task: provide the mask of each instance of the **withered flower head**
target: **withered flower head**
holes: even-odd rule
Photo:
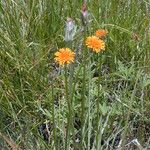
[[[138,34],[134,33],[132,35],[132,39],[134,39],[136,41],[140,41],[140,38]]]

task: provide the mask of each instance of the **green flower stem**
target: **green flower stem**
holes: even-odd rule
[[[72,115],[71,104],[69,95],[68,90],[68,79],[67,81],[68,77],[67,72],[67,67],[65,64],[65,92],[68,109],[67,122],[66,140],[65,143],[65,149],[68,150],[70,146],[70,133],[72,122]]]
[[[99,123],[100,119],[100,88],[101,74],[101,68],[102,62],[100,53],[98,53],[98,67],[97,65],[98,71],[98,97],[96,103],[97,101],[97,128],[96,132],[97,130],[96,135],[96,142],[97,150],[98,150],[102,149],[100,148],[101,146],[100,145],[101,141],[100,143],[101,137],[99,124],[101,123]]]
[[[74,116],[75,118],[74,111],[74,107],[73,98],[75,90],[75,86],[74,88],[75,84],[74,81],[75,83],[74,78],[74,64],[72,64],[74,63],[70,64],[70,71],[69,86],[70,98],[71,108],[72,106],[71,113],[71,124],[72,122],[71,126],[72,124],[71,129],[73,137],[74,146],[76,147],[76,144],[75,139],[76,141],[75,137],[74,124],[73,126],[74,120]]]
[[[70,104],[72,109],[71,110],[71,115],[72,113],[71,118],[71,129],[73,137],[74,146],[76,147],[75,136],[74,125],[73,127],[74,119],[74,112],[73,101],[73,97],[75,90],[74,91],[75,86],[74,88],[74,81],[73,83],[74,79],[74,63],[71,63],[69,66],[69,74],[70,72],[69,77],[69,91],[70,95],[69,93],[70,98],[69,96],[70,102]],[[66,46],[70,48],[71,48],[72,51],[72,41],[68,41],[70,42],[66,42]]]
[[[73,84],[74,70],[74,63],[71,63],[69,66],[69,74],[70,72],[69,81],[69,86],[70,100],[72,106],[73,96]],[[72,41],[68,42],[67,43],[66,45],[68,45],[66,46],[72,49]],[[72,111],[73,113],[73,110]]]
[[[91,113],[92,108],[91,105],[92,107],[91,101],[93,98],[92,94],[91,89],[93,89],[92,79],[91,81],[92,77],[91,68],[91,59],[88,64],[88,103],[87,101],[88,107],[88,132],[87,145],[87,149],[90,150],[91,148],[91,140],[92,126],[92,113]],[[90,56],[89,57],[90,59]]]
[[[83,149],[84,141],[84,130],[85,116],[85,103],[86,99],[85,95],[86,89],[86,65],[87,61],[86,63],[87,57],[86,59],[87,55],[87,51],[85,47],[83,47],[83,54],[82,52],[83,58],[83,73],[82,88],[81,103],[81,147],[80,145],[81,149]],[[88,33],[88,28],[86,27],[84,27],[84,32],[83,37],[84,35],[84,42],[86,38],[86,34]]]
[[[85,95],[86,87],[86,49],[84,49],[83,52],[83,76],[82,85],[82,89],[81,104],[81,147],[83,150],[83,143],[84,139],[83,135],[84,131],[85,115],[85,103],[86,99]]]
[[[82,112],[82,120],[81,118],[82,122],[82,135],[83,133],[84,122],[85,116],[84,118],[85,106],[85,84],[86,70],[86,66],[84,65],[86,65],[84,62],[83,71],[83,80],[82,93],[82,99],[81,100],[82,104],[81,102]],[[85,60],[85,59],[84,58],[84,60]],[[83,138],[82,139],[83,141]]]

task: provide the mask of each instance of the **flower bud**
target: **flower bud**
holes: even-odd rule
[[[71,18],[67,18],[67,20],[65,30],[65,35],[64,39],[66,42],[71,41],[73,41],[74,33],[75,35],[76,27],[74,22]]]
[[[86,4],[85,2],[82,6],[81,15],[81,21],[83,26],[86,26],[88,23],[88,17],[89,15],[87,9]]]

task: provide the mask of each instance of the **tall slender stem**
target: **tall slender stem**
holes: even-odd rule
[[[83,145],[84,137],[83,135],[84,131],[85,115],[85,105],[86,97],[85,99],[86,87],[86,58],[87,52],[85,48],[83,48],[83,76],[82,85],[82,89],[81,104],[81,149],[83,149]],[[85,42],[86,34],[86,27],[84,30],[84,40]]]
[[[67,81],[68,77],[67,72],[67,67],[65,64],[65,92],[68,109],[67,122],[67,127],[66,138],[65,145],[65,149],[68,150],[70,145],[70,131],[72,123],[72,122],[71,115],[72,117],[71,104],[69,95],[68,91],[69,93],[68,88],[68,79]]]
[[[74,143],[74,147],[76,147],[75,138],[75,133],[73,124],[74,122],[74,111],[73,107],[74,109],[73,104],[73,100],[74,90],[73,86],[74,74],[74,63],[73,63],[69,65],[69,73],[68,80],[69,78],[68,83],[69,89],[69,93],[68,97],[70,102],[70,105],[71,109],[70,107],[71,115],[70,121],[71,125],[71,129],[70,129],[72,133],[73,143]],[[73,45],[72,41],[68,41],[67,43],[66,41],[66,46],[72,49],[72,43]]]
[[[99,124],[100,118],[100,105],[99,107],[100,103],[100,85],[101,73],[101,69],[102,61],[99,53],[98,56],[98,67],[97,65],[98,71],[98,97],[96,103],[97,101],[97,131],[96,135],[97,133],[96,138],[96,142],[97,150],[99,150],[101,149],[100,146],[101,148],[100,143],[100,138],[101,136],[99,132],[100,132]]]

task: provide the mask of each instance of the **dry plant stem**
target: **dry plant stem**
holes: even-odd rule
[[[100,102],[100,86],[101,72],[101,66],[102,62],[100,53],[98,53],[98,67],[97,65],[98,71],[98,91],[97,106],[97,128],[96,132],[97,130],[96,135],[97,133],[96,138],[96,142],[97,150],[101,150],[101,144],[100,146],[101,140],[100,129],[99,125],[100,117],[100,108],[99,104]]]
[[[54,93],[54,89],[53,80],[51,85],[52,99],[52,107],[53,105],[52,110],[52,114],[53,126],[53,130],[54,144],[56,150],[58,149],[57,145],[58,147],[56,139],[56,129],[55,116],[55,104]]]
[[[72,125],[72,119],[71,116],[72,118],[71,104],[69,95],[68,91],[69,93],[68,88],[68,79],[67,81],[68,77],[67,72],[67,67],[65,64],[65,92],[68,109],[67,122],[66,140],[65,143],[65,149],[68,150],[70,146],[70,132]]]
[[[8,137],[4,135],[0,132],[0,137],[2,137],[13,150],[23,150],[14,142],[16,141],[12,141],[14,140],[8,138]]]

